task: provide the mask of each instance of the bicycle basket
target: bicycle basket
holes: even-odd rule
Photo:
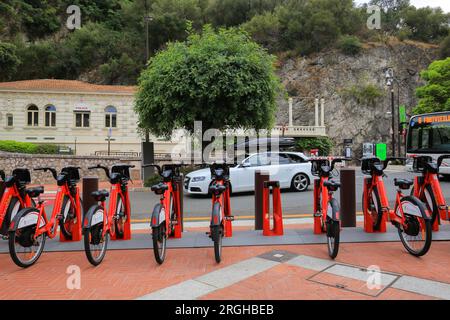
[[[17,181],[24,184],[28,184],[31,183],[31,175],[29,170],[25,168],[17,168],[15,169],[14,169],[12,174],[16,180]]]
[[[362,172],[367,175],[371,175],[375,164],[381,164],[381,160],[377,158],[373,157],[369,158],[364,158],[362,159],[361,168]]]
[[[66,174],[67,178],[72,181],[74,182],[78,182],[81,180],[79,172],[79,169],[75,167],[66,167],[62,169],[62,173]]]
[[[413,171],[416,172],[424,172],[427,164],[433,161],[433,158],[430,156],[417,156],[419,157],[414,157],[413,166]]]
[[[129,166],[127,165],[113,165],[110,172],[120,174],[122,177],[128,180],[130,180],[131,177],[130,174]]]

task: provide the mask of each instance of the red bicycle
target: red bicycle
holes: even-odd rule
[[[397,160],[406,160],[403,158],[388,158],[383,162],[379,159],[375,157],[371,157],[362,159],[362,172],[372,177],[364,180],[363,203],[363,210],[364,214],[369,220],[364,222],[375,230],[380,230],[380,228],[385,228],[385,222],[388,217],[392,224],[397,228],[399,236],[403,245],[408,252],[415,256],[421,256],[427,253],[431,245],[432,240],[431,221],[431,216],[423,203],[416,196],[407,196],[402,193],[402,190],[409,190],[413,184],[413,181],[404,179],[394,179],[394,185],[398,187],[395,202],[394,210],[390,210],[387,194],[384,184],[384,172],[390,161]]]
[[[11,222],[20,210],[27,207],[33,207],[35,204],[26,191],[26,187],[31,181],[31,175],[29,170],[25,168],[18,168],[12,171],[12,175],[7,177],[3,171],[1,177],[4,182],[5,189],[0,201],[0,234],[6,239],[8,235],[8,230]]]
[[[311,159],[312,165],[311,171],[313,175],[320,178],[316,179],[314,185],[314,233],[319,234],[326,233],[327,237],[327,242],[328,254],[332,259],[336,258],[339,250],[340,238],[340,206],[337,200],[332,195],[339,189],[340,183],[331,179],[330,179],[336,163],[344,161],[342,158],[336,158],[330,161],[329,159],[323,158],[318,158],[314,159]]]
[[[229,165],[225,164],[215,164],[210,165],[211,176],[212,182],[209,188],[209,190],[212,195],[212,208],[209,237],[214,241],[214,253],[216,262],[220,264],[222,257],[222,241],[223,237],[232,237],[232,222],[235,218],[231,215],[230,194],[229,171]]]
[[[129,169],[136,167],[133,165],[120,164],[112,166],[110,174],[109,168],[99,165],[87,169],[103,169],[111,184],[111,193],[105,190],[96,191],[91,194],[94,199],[101,203],[92,206],[84,217],[83,225],[84,247],[87,258],[92,265],[97,266],[102,262],[105,256],[109,239],[116,240],[127,240],[131,239],[130,221],[131,217],[131,210],[128,189],[128,183],[131,179]],[[110,195],[109,208],[107,212],[106,200]]]
[[[433,231],[438,231],[441,219],[444,220],[449,220],[448,208],[439,181],[439,169],[444,159],[450,159],[450,155],[442,155],[434,162],[432,156],[415,156],[414,159],[413,168],[414,172],[421,173],[421,176],[415,177],[413,190],[411,194],[420,199],[426,206],[432,216],[431,221]]]
[[[77,241],[81,240],[81,226],[82,208],[79,190],[76,184],[80,181],[79,167],[67,167],[62,169],[59,176],[54,168],[36,168],[35,171],[50,171],[57,182],[58,189],[50,220],[48,220],[45,208],[45,201],[40,201],[40,195],[45,192],[43,186],[27,189],[26,192],[30,198],[39,198],[38,205],[34,208],[26,208],[21,210],[17,215],[11,224],[9,230],[9,251],[12,259],[16,265],[25,268],[29,267],[36,263],[43,251],[47,237],[51,239],[56,237],[59,224],[61,233],[61,239],[67,241]]]
[[[152,234],[154,255],[157,263],[162,264],[166,258],[167,240],[170,237],[181,237],[180,192],[178,184],[181,180],[179,168],[184,165],[176,164],[171,164],[160,166],[152,164],[147,164],[142,167],[152,167],[156,168],[163,181],[151,187],[151,189],[155,194],[160,195],[160,203],[156,204],[153,210],[151,221]]]

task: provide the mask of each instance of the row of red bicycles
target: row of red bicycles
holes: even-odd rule
[[[8,240],[10,256],[16,265],[25,268],[34,265],[43,252],[47,238],[53,239],[57,236],[59,227],[61,241],[83,241],[87,260],[96,267],[103,261],[110,240],[131,240],[130,222],[132,217],[128,187],[132,165],[120,164],[110,168],[100,165],[89,167],[90,170],[103,170],[111,185],[110,193],[106,190],[98,190],[91,194],[96,203],[84,213],[78,185],[80,178],[79,167],[64,167],[59,174],[54,168],[45,167],[33,169],[37,171],[50,172],[56,181],[58,187],[50,218],[46,212],[46,201],[40,199],[45,190],[43,186],[27,188],[31,181],[30,169],[16,168],[9,177],[0,169],[0,178],[4,181],[5,189],[0,202],[0,233],[4,239]],[[181,237],[180,194],[180,168],[184,165],[174,164],[160,166],[151,164],[142,167],[155,167],[163,180],[150,188],[160,197],[160,202],[155,206],[151,218],[153,249],[156,261],[161,265],[166,258],[167,239],[171,237]],[[210,166],[213,179],[210,189],[212,196],[212,210],[209,236],[213,240],[215,260],[220,263],[222,253],[222,237],[231,235],[231,214],[229,180],[229,164],[214,164]],[[109,207],[106,205],[109,197]]]
[[[64,167],[59,174],[54,168],[45,167],[33,169],[37,171],[50,172],[56,181],[58,187],[50,219],[45,211],[46,203],[40,197],[45,191],[43,186],[27,188],[31,181],[31,175],[29,170],[25,168],[16,168],[9,177],[1,170],[0,176],[4,182],[5,188],[0,204],[0,234],[9,244],[9,252],[12,259],[18,266],[25,268],[35,264],[41,255],[44,249],[46,238],[54,239],[57,235],[59,226],[61,241],[80,241],[83,237],[86,256],[93,265],[98,265],[104,258],[110,236],[113,240],[130,239],[130,223],[131,211],[127,185],[130,178],[129,169],[135,166],[129,165],[115,165],[110,170],[106,167],[99,165],[88,169],[103,169],[111,184],[111,193],[105,190],[96,191],[91,194],[98,203],[91,207],[85,215],[79,189],[77,185],[80,180],[79,167]],[[106,205],[106,199],[110,196],[109,209]]]
[[[420,174],[412,180],[404,179],[394,179],[394,184],[397,188],[393,209],[390,205],[384,181],[387,176],[385,170],[390,162],[395,161],[405,162],[406,158],[389,158],[383,161],[375,157],[361,158],[361,169],[365,175],[362,200],[362,207],[366,232],[385,232],[387,220],[396,228],[403,246],[411,255],[419,257],[425,255],[430,249],[432,242],[432,230],[437,231],[442,220],[449,221],[448,208],[439,181],[439,169],[444,159],[450,159],[450,155],[443,155],[435,161],[429,156],[418,156],[414,157],[413,171]],[[339,189],[340,185],[338,181],[333,180],[333,176],[335,164],[345,159],[312,159],[312,173],[320,178],[315,181],[314,196],[314,217],[317,221],[315,233],[326,233],[329,256],[333,259],[337,256],[339,249],[341,227],[340,222],[340,209],[339,204],[332,194]],[[409,194],[405,193],[410,190]]]

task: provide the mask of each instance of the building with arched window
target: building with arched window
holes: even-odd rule
[[[97,153],[104,153],[108,148],[108,138],[111,144],[111,152],[129,153],[140,154],[142,138],[137,131],[137,116],[133,111],[135,87],[129,86],[118,86],[96,85],[78,81],[49,79],[51,80],[32,80],[0,83],[0,140],[12,140],[39,143],[49,143],[65,146],[75,150],[78,155],[91,155]],[[173,145],[170,141],[150,137],[155,144],[155,153],[166,153],[170,151]]]

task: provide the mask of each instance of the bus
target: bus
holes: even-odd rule
[[[431,156],[435,161],[440,156],[444,154],[450,154],[450,111],[446,112],[441,112],[425,114],[414,116],[410,119],[407,135],[407,160],[406,165],[408,171],[412,171],[413,159],[415,155],[424,155]],[[446,177],[450,177],[450,160],[444,160],[440,169],[440,174]]]

